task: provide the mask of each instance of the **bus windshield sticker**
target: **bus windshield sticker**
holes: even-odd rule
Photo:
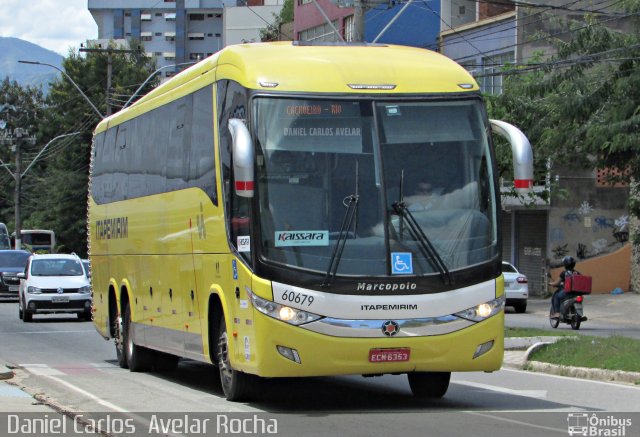
[[[238,236],[237,239],[237,247],[239,252],[250,252],[250,236]]]
[[[392,274],[396,275],[400,275],[413,274],[412,257],[412,253],[406,252],[391,252],[392,266]]]
[[[328,231],[313,230],[309,231],[275,231],[275,246],[278,247],[307,246],[329,246],[329,235]]]

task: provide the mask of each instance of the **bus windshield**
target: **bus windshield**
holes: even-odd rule
[[[496,208],[491,155],[487,135],[488,129],[479,100],[330,100],[271,98],[257,98],[255,108],[255,125],[257,140],[257,195],[260,211],[260,252],[265,261],[323,273],[336,261],[336,275],[443,274],[493,259],[497,254]],[[336,259],[335,248],[340,243],[345,244]]]

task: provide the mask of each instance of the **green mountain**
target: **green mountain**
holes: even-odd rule
[[[0,37],[0,81],[8,76],[10,80],[14,80],[24,86],[41,86],[46,93],[50,82],[61,74],[54,69],[47,66],[35,65],[18,63],[18,60],[23,60],[36,61],[53,65],[61,69],[62,56],[54,52],[29,42],[17,38],[9,37]]]

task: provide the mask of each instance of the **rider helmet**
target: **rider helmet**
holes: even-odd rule
[[[574,258],[570,256],[565,256],[562,261],[563,264],[566,270],[570,270],[574,269],[576,262]]]

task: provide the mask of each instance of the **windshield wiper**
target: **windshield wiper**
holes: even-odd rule
[[[438,270],[444,282],[450,284],[452,283],[450,273],[446,265],[436,249],[404,202],[403,198],[404,180],[404,168],[401,172],[400,184],[399,188],[400,200],[393,203],[393,207],[396,213],[400,218],[400,235],[403,235],[403,224],[405,219],[414,238],[419,244],[424,256],[434,268]]]
[[[335,275],[351,228],[355,218],[358,206],[359,198],[359,194],[352,194],[343,199],[343,203],[346,208],[341,227],[334,250],[332,254],[325,278],[322,284],[322,287],[329,287]]]
[[[404,202],[394,202],[393,207],[398,216],[401,218],[401,222],[406,219],[410,231],[415,239],[419,244],[425,258],[427,258],[433,267],[438,270],[444,282],[450,284],[452,283],[450,273],[446,265],[436,249]]]
[[[341,227],[334,250],[331,257],[325,278],[321,286],[324,288],[329,287],[335,276],[350,231],[355,218],[357,223],[357,213],[359,198],[359,161],[355,160],[355,193],[349,195],[343,199],[343,204],[346,208]],[[354,228],[353,235],[355,239],[358,230]]]

